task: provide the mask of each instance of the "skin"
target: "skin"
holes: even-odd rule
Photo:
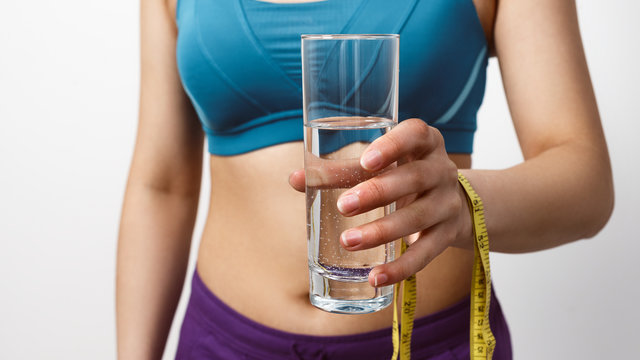
[[[383,219],[354,229],[362,234],[358,246],[344,232],[341,237],[346,250],[358,251],[410,234],[410,249],[395,262],[374,268],[368,282],[380,285],[395,283],[417,272],[418,286],[417,318],[440,310],[468,296],[473,252],[470,219],[466,202],[455,177],[458,169],[465,174],[484,201],[492,251],[519,253],[539,250],[594,236],[605,225],[613,208],[613,189],[609,159],[579,34],[574,2],[566,0],[502,0],[499,7],[490,0],[475,0],[475,5],[494,54],[498,57],[507,98],[525,161],[507,170],[470,170],[470,155],[446,153],[440,132],[418,120],[407,120],[369,146],[361,160],[362,170],[371,172],[397,160],[401,165],[394,170],[371,178],[339,197],[339,202],[354,194],[359,206],[350,209],[346,202],[340,205],[347,216],[398,200],[401,210]],[[139,127],[123,208],[118,246],[116,307],[117,313],[118,356],[122,359],[160,359],[184,281],[202,174],[203,132],[182,89],[175,64],[175,3],[156,0],[141,0],[141,85]],[[208,215],[198,254],[198,270],[206,285],[221,299],[247,317],[271,327],[292,332],[319,335],[335,335],[357,333],[391,326],[391,308],[373,314],[348,316],[325,313],[309,305],[304,193],[304,177],[301,142],[276,145],[241,155],[225,157],[207,155],[211,171],[211,195]],[[379,161],[367,162],[370,153]]]

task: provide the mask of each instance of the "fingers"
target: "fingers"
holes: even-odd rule
[[[319,189],[328,188],[349,188],[369,179],[383,172],[390,165],[404,157],[413,158],[418,158],[444,144],[443,138],[438,130],[427,125],[421,119],[409,119],[402,122],[385,135],[379,138],[367,147],[360,159],[345,159],[337,160],[310,156],[305,159],[305,173],[301,175],[297,171],[291,174],[289,180],[293,188],[302,192],[302,178],[306,178],[306,186]]]
[[[356,159],[351,161],[340,161],[326,160],[326,163],[313,166],[309,166],[304,169],[300,169],[293,172],[289,175],[289,183],[296,191],[305,192],[305,186],[314,189],[325,189],[348,188],[367,180],[381,173],[377,172],[373,173],[364,171],[360,166],[358,160]]]
[[[405,279],[421,270],[447,248],[447,243],[444,239],[446,236],[442,230],[446,227],[436,227],[421,236],[411,245],[407,249],[407,251],[394,261],[389,263],[377,266],[370,272],[368,280],[370,285],[376,287],[385,286],[400,282]],[[398,248],[395,252],[399,253]]]
[[[289,181],[293,188],[299,191],[303,191],[301,178],[305,178],[307,187],[319,189],[334,188],[349,188],[369,179],[385,171],[387,167],[404,157],[411,158],[418,158],[444,144],[442,137],[438,130],[427,125],[421,119],[409,119],[402,122],[382,137],[377,139],[367,147],[360,159],[330,159],[309,155],[305,160],[305,172],[302,176],[296,171],[290,175]]]
[[[368,172],[361,168],[358,159],[333,160],[327,159],[315,159],[312,161],[308,161],[305,167],[306,181],[306,186],[316,189],[341,188],[349,188],[359,183],[367,180],[377,175],[380,172]]]
[[[463,204],[459,194],[456,165],[447,157],[442,136],[439,131],[418,119],[408,119],[369,145],[359,159],[339,160],[309,156],[305,158],[305,170],[292,173],[289,180],[292,186],[299,191],[304,191],[304,181],[309,188],[349,188],[338,199],[338,209],[345,216],[358,215],[392,203],[407,205],[392,213],[373,221],[345,231],[340,236],[341,246],[350,251],[369,249],[412,234],[417,234],[418,238],[401,257],[391,263],[378,266],[370,272],[369,281],[372,286],[383,286],[398,282],[419,271],[435,257],[455,242],[458,236],[457,223]],[[395,163],[402,164],[395,168]]]
[[[309,154],[305,160],[305,169],[300,169],[291,173],[289,177],[289,182],[292,187],[297,190],[303,192],[305,191],[305,186],[316,189],[341,188],[346,188],[351,187],[376,175],[377,174],[364,171],[360,166],[358,159],[342,159],[338,160],[332,159],[325,159]]]
[[[458,181],[448,178],[447,174],[453,178],[456,173],[456,165],[449,161],[433,161],[419,160],[407,163],[388,171],[357,185],[353,188],[344,192],[338,200],[337,205],[341,213],[346,216],[360,214],[391,203],[411,194],[420,194],[428,191],[443,181]]]
[[[405,157],[412,158],[418,158],[444,144],[442,136],[438,130],[429,126],[420,119],[409,119],[400,123],[385,135],[377,139],[371,144],[368,147],[360,158],[360,163],[363,168],[369,171],[375,171],[383,168]]]
[[[395,240],[402,237],[431,228],[450,219],[456,219],[463,205],[458,197],[449,197],[444,191],[429,194],[388,215],[366,224],[344,231],[339,238],[345,249],[351,251],[369,249]]]

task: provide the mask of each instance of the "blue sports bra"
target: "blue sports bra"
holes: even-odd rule
[[[254,0],[178,0],[177,11],[178,37],[176,50],[178,67],[183,85],[195,108],[207,137],[209,153],[217,155],[235,155],[286,142],[303,140],[300,34],[375,33],[400,33],[399,119],[417,117],[438,128],[443,134],[447,151],[451,153],[471,153],[478,109],[482,102],[486,80],[487,48],[486,39],[472,0],[328,0],[308,3],[278,4]]]

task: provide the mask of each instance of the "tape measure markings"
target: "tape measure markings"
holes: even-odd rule
[[[392,339],[394,351],[392,355],[392,360],[396,360],[400,355],[400,360],[410,360],[411,350],[411,339],[413,328],[417,295],[416,282],[416,275],[412,275],[401,282],[402,286],[402,299],[400,325],[398,322],[397,302],[400,289],[400,284],[394,284],[393,313]],[[407,246],[403,238],[401,241],[401,256],[406,250]]]
[[[471,302],[471,309],[472,315],[470,319],[470,350],[471,358],[476,359],[491,359],[495,346],[495,338],[490,330],[489,316],[491,296],[491,284],[489,250],[489,241],[484,214],[484,207],[482,201],[478,195],[473,189],[467,179],[460,173],[458,173],[458,179],[466,194],[468,203],[472,216],[474,243],[474,263],[472,277]]]

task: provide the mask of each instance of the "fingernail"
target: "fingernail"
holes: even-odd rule
[[[376,287],[380,285],[384,285],[388,280],[388,276],[386,274],[382,273],[378,274],[376,274],[374,278],[374,286]]]
[[[373,170],[377,168],[382,162],[382,158],[381,153],[377,150],[373,150],[366,152],[361,158],[361,166],[365,169],[369,170]]]
[[[362,240],[362,235],[361,231],[357,230],[349,230],[342,233],[341,239],[343,243],[346,247],[352,247],[360,244]]]
[[[359,198],[357,195],[353,194],[349,194],[344,196],[343,196],[338,200],[337,205],[338,208],[341,213],[346,214],[347,214],[355,210],[359,207]]]

